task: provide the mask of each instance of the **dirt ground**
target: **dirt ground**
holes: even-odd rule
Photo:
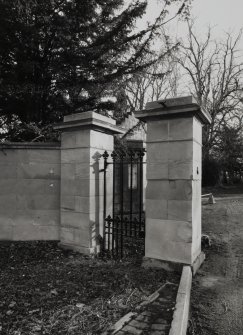
[[[216,204],[203,206],[203,232],[210,237],[212,245],[205,250],[207,259],[193,281],[192,297],[191,304],[192,308],[188,334],[193,335],[239,335],[243,334],[243,194],[237,189],[235,193],[233,189],[226,191],[222,190],[215,193],[218,198]]]
[[[134,310],[136,306],[167,281],[178,284],[180,278],[179,274],[174,274],[161,270],[141,268],[141,260],[137,257],[120,260],[92,258],[59,249],[56,242],[15,242],[13,243],[0,243],[0,335],[93,335],[101,333],[127,313]]]

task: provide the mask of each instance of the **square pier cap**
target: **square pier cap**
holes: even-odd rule
[[[55,125],[54,129],[62,131],[69,131],[81,129],[90,129],[109,134],[113,135],[114,134],[122,134],[126,132],[123,128],[116,126],[116,121],[113,119],[103,115],[96,113],[97,112],[87,111],[89,112],[77,113],[65,116],[64,117],[64,121]]]
[[[186,117],[194,116],[202,122],[200,123],[207,125],[211,124],[212,120],[210,114],[205,110],[199,106],[195,99],[191,96],[184,96],[186,97],[181,97],[162,100],[152,102],[148,102],[144,110],[136,111],[135,114],[136,117],[144,121],[162,119],[166,119]]]

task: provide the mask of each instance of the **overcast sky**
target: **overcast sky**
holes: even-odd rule
[[[219,38],[223,36],[224,32],[233,30],[236,35],[243,26],[243,0],[194,0],[192,3],[192,7],[191,16],[197,18],[197,28],[201,34],[210,25],[214,28],[215,37]],[[147,18],[152,20],[158,12],[158,0],[148,0],[149,4],[147,14]],[[171,29],[180,36],[187,33],[184,24],[175,20],[171,25]],[[241,47],[243,50],[243,39],[242,37]]]

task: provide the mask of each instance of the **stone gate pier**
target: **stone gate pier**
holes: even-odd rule
[[[202,262],[203,258],[201,251],[201,172],[202,126],[211,122],[210,115],[200,108],[191,96],[147,103],[146,109],[136,113],[136,117],[147,123],[147,169],[146,210],[145,263],[158,264],[155,260],[192,265]]]
[[[100,173],[103,167],[100,159],[105,150],[110,154],[113,150],[114,146],[114,134],[123,133],[116,125],[116,122],[110,118],[93,112],[85,112],[65,116],[63,123],[58,124],[55,128],[61,131],[61,178],[60,201],[60,246],[64,248],[71,249],[86,254],[92,254],[98,252],[99,243],[97,236],[103,236],[103,214],[104,210],[103,173]],[[112,184],[107,185],[106,203],[107,210],[112,206]],[[112,168],[107,168],[107,179],[112,180]]]

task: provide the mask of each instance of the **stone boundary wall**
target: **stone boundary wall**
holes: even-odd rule
[[[9,143],[0,145],[0,240],[8,240],[12,241],[23,240],[59,240],[60,210],[60,156],[61,152],[59,143]]]

